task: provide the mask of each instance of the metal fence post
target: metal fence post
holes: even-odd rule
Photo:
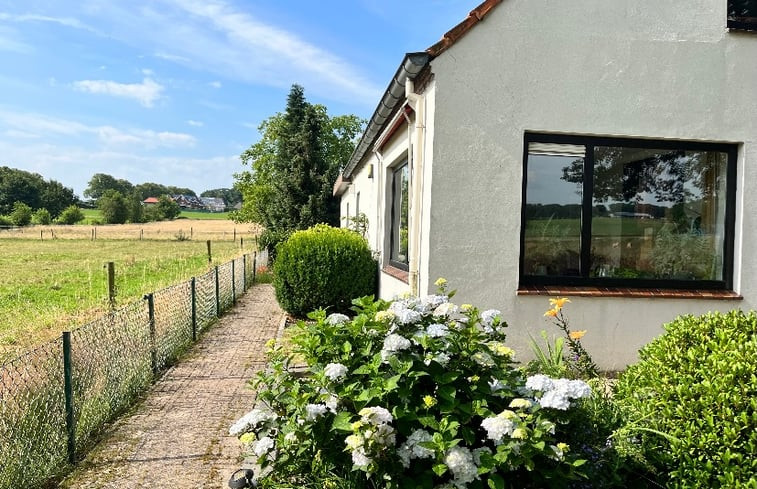
[[[219,268],[216,264],[215,269],[215,284],[216,306],[216,314],[217,318],[220,317],[221,306],[220,301],[220,297],[219,274]]]
[[[236,291],[235,280],[236,282],[235,273],[235,259],[232,259],[231,264],[231,276],[232,300],[232,304],[236,305]]]
[[[196,278],[192,276],[191,281],[191,314],[192,336],[192,342],[196,341],[197,324],[196,305]]]
[[[157,356],[156,333],[154,298],[153,292],[144,296],[148,303],[148,311],[149,319],[148,324],[149,328],[151,351],[151,364],[153,375],[157,374]]]
[[[247,254],[243,254],[242,256],[243,264],[243,291],[247,291]]]
[[[257,261],[257,252],[256,250],[253,254],[253,262],[252,279],[253,285],[256,281],[256,277]]]
[[[67,434],[67,451],[69,463],[73,464],[75,460],[75,424],[73,395],[71,355],[71,333],[65,330],[62,335],[64,386],[65,410],[65,415]]]

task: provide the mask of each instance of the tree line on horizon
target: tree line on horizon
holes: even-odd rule
[[[47,180],[39,174],[4,166],[0,170],[0,226],[25,226],[31,224],[75,224],[85,218],[79,207],[97,207],[102,211],[104,223],[143,222],[176,218],[180,212],[179,206],[168,197],[173,194],[197,196],[191,189],[148,182],[134,185],[127,180],[100,173],[94,174],[84,192],[85,202],[75,195],[73,190],[52,179]],[[223,198],[229,207],[241,202],[241,193],[235,189],[221,188],[204,191],[200,196]],[[141,202],[148,197],[158,197],[159,203],[145,209]]]

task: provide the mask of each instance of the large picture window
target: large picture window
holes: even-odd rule
[[[757,0],[728,0],[728,17],[727,26],[732,29],[747,30],[757,30]]]
[[[396,267],[404,270],[408,270],[408,224],[409,220],[408,177],[408,166],[406,162],[392,169],[390,246],[390,264]]]
[[[736,149],[735,145],[535,134],[525,136],[525,163],[523,221],[521,247],[521,283],[637,287],[705,288],[731,288],[735,202],[735,171]]]

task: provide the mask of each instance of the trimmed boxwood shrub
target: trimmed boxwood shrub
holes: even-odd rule
[[[327,308],[331,311],[347,311],[351,305],[352,298],[375,294],[376,286],[377,264],[365,239],[353,231],[341,228],[335,228],[325,225],[317,225],[309,229],[293,233],[289,238],[277,247],[277,255],[274,264],[274,285],[277,299],[284,310],[296,316],[303,316],[310,311],[321,308]]]
[[[666,333],[640,350],[641,361],[627,369],[620,379],[616,389],[616,400],[629,417],[628,436],[615,441],[629,441],[659,473],[662,483],[668,487],[740,487],[757,488],[757,314],[734,311],[729,313],[710,313],[700,317],[686,316],[678,318],[665,326]]]

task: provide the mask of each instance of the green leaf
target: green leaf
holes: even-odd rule
[[[447,467],[446,464],[440,463],[439,464],[435,464],[432,468],[434,472],[437,476],[441,476],[447,471]]]
[[[348,412],[340,412],[334,419],[332,423],[332,431],[348,432],[352,431],[351,425],[351,421],[352,415]]]
[[[505,485],[504,481],[502,477],[496,474],[491,474],[487,482],[490,489],[504,489]]]
[[[457,392],[455,388],[447,385],[448,386],[441,386],[438,390],[438,394],[439,398],[449,402],[453,402]]]

